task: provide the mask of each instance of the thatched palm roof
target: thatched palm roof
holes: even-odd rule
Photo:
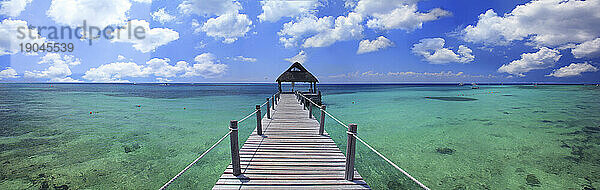
[[[318,79],[304,68],[300,63],[296,62],[290,66],[287,70],[278,77],[276,81],[279,82],[318,82]]]

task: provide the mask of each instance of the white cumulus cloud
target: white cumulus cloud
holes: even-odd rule
[[[162,59],[156,58],[154,58],[146,62],[146,67],[142,69],[143,73],[153,74],[154,76],[165,77],[175,77],[179,74],[185,72],[185,71],[188,67],[188,63],[184,61],[180,61],[176,63],[176,65],[169,65],[170,59],[166,58]]]
[[[376,39],[372,41],[370,41],[367,39],[363,40],[359,43],[359,47],[357,51],[357,54],[361,54],[378,51],[389,47],[394,45],[394,43],[388,39],[383,36],[381,36]]]
[[[547,75],[545,76],[562,77],[566,77],[579,76],[584,72],[594,72],[598,71],[598,68],[597,68],[592,65],[588,63],[573,63],[571,64],[563,67],[554,71],[554,72]]]
[[[49,66],[48,68],[42,71],[36,71],[38,70],[30,71],[26,71],[24,75],[27,78],[46,79],[50,82],[82,82],[71,78],[70,76],[72,73],[70,69],[71,66],[79,65],[81,62],[80,60],[71,55],[63,55],[55,53],[49,53],[42,57],[38,64],[48,64]]]
[[[279,32],[280,40],[284,45],[286,47],[294,47],[301,41],[303,47],[327,47],[337,42],[361,38],[364,29],[361,23],[363,19],[361,15],[353,12],[345,16],[339,16],[336,18],[329,16],[318,18],[312,15],[307,16],[291,22],[285,23],[281,31]]]
[[[600,5],[600,1],[560,0],[535,0],[523,5],[519,5],[509,13],[499,16],[495,11],[491,9],[480,15],[476,26],[470,25],[463,29],[463,39],[469,42],[482,43],[488,45],[506,45],[513,41],[525,40],[529,41],[532,45],[538,46],[555,47],[570,43],[580,43],[592,40],[600,36]]]
[[[400,29],[408,31],[411,31],[422,28],[423,23],[436,20],[442,17],[450,16],[452,14],[445,10],[438,8],[433,9],[428,12],[423,13],[418,11],[417,4],[418,0],[362,0],[357,3],[355,10],[356,12],[365,16],[369,16],[371,18],[366,22],[369,28],[386,30],[395,29]]]
[[[114,37],[110,42],[121,42],[132,43],[134,48],[140,52],[145,53],[153,51],[157,48],[168,43],[179,39],[179,33],[171,29],[167,28],[153,28],[151,29],[148,22],[144,20],[131,20],[131,26],[134,32],[137,27],[143,28],[145,32],[143,38],[138,38],[133,35],[130,39],[127,29],[119,29],[114,32]]]
[[[88,26],[95,26],[101,28],[111,25],[119,25],[124,23],[128,19],[127,14],[131,6],[131,2],[127,0],[53,0],[46,14],[57,23],[72,26],[82,26],[84,20]]]
[[[301,50],[298,54],[293,57],[289,58],[284,59],[292,63],[298,62],[304,64],[306,61],[308,57],[304,50]]]
[[[33,1],[31,0],[5,0],[1,2],[0,3],[0,15],[4,15],[12,17],[16,17],[19,16],[22,11],[24,11],[28,4],[29,4]]]
[[[577,58],[585,58],[583,57],[591,58],[595,58],[600,57],[600,38],[596,38],[596,39],[582,43],[576,46],[575,47],[575,48],[571,50],[572,54]]]
[[[208,19],[199,29],[207,34],[206,35],[217,38],[223,38],[223,43],[232,43],[236,41],[240,37],[245,36],[247,32],[251,29],[252,22],[247,15],[243,14],[233,13],[228,13],[217,17]]]
[[[6,79],[17,78],[19,77],[16,71],[17,70],[15,70],[10,67],[5,68],[4,70],[0,71],[0,80]]]
[[[160,23],[164,24],[168,22],[170,22],[176,19],[176,17],[172,15],[165,11],[165,8],[161,8],[156,11],[152,13],[151,14],[152,17],[154,21],[160,22]]]
[[[194,61],[197,62],[191,66],[187,68],[185,74],[181,77],[188,77],[201,76],[205,78],[213,78],[218,76],[224,73],[227,69],[227,65],[219,63],[215,56],[210,53],[204,53],[195,57]]]
[[[427,62],[434,64],[443,64],[455,62],[458,63],[468,63],[473,61],[475,57],[472,54],[472,50],[464,45],[460,45],[456,53],[452,50],[444,47],[446,41],[442,38],[427,38],[425,39],[421,39],[418,43],[413,45],[412,50],[413,53],[424,57]]]
[[[549,68],[554,66],[557,61],[561,58],[560,52],[556,50],[547,48],[548,47],[542,47],[538,52],[532,53],[525,53],[521,55],[521,59],[512,61],[511,63],[503,65],[498,69],[498,72],[503,72],[519,76],[526,76],[523,74],[532,70],[543,69]]]
[[[243,8],[239,2],[230,0],[184,0],[178,7],[181,12],[185,14],[194,14],[206,17],[218,16],[217,17],[208,19],[205,23],[201,24],[196,20],[191,21],[195,32],[205,32],[207,36],[210,36],[216,38],[223,38],[222,42],[227,44],[235,42],[239,38],[245,36],[247,32],[251,29],[252,22],[246,14],[240,14],[239,11]]]
[[[267,21],[270,22],[276,22],[280,19],[284,17],[293,17],[306,14],[310,14],[316,12],[316,9],[320,4],[318,0],[291,0],[293,1],[287,0],[265,0],[261,1],[262,7],[262,13],[258,17],[261,22]]]
[[[93,82],[112,82],[116,83],[125,82],[130,82],[122,78],[129,77],[144,77],[149,75],[143,71],[143,66],[137,64],[133,62],[115,62],[111,63],[102,65],[97,68],[92,68],[84,73],[86,74],[82,78],[89,80]]]
[[[38,33],[37,29],[29,29],[26,21],[19,20],[5,19],[0,24],[0,56],[4,55],[15,54],[21,51],[20,46],[21,43],[25,44],[28,43],[32,44],[35,43],[40,44],[44,43],[47,39],[41,37]],[[32,37],[29,36],[31,32]],[[22,33],[18,32],[21,31]]]

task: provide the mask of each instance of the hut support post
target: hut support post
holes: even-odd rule
[[[282,90],[282,87],[281,82],[278,82],[278,90],[281,94]]]
[[[355,135],[357,131],[357,125],[355,124],[350,124],[348,130],[347,135],[348,133],[347,142],[347,148],[345,171],[345,179],[349,181],[352,181],[354,177],[354,164],[355,158],[356,138],[354,137],[354,133]]]
[[[229,129],[231,130],[230,138],[231,150],[232,161],[233,175],[237,176],[241,174],[240,159],[239,153],[238,136],[238,121],[233,119],[230,123]]]

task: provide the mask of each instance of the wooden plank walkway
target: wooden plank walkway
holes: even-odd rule
[[[263,136],[258,136],[255,130],[240,150],[242,175],[237,176],[233,175],[231,163],[226,169],[216,184],[212,189],[371,189],[356,170],[353,181],[344,180],[345,162],[345,157],[327,133],[319,136],[319,124],[317,120],[308,118],[308,110],[303,110],[302,106],[297,101],[294,94],[281,94],[279,102],[272,114],[272,119],[262,118]]]

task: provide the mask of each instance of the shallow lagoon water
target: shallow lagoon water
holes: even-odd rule
[[[432,189],[579,189],[600,188],[600,88],[587,86],[483,86],[479,89],[448,85],[321,85],[327,110],[345,122],[358,124],[358,134],[371,145]],[[239,84],[207,85],[176,84],[171,86],[116,84],[52,84],[0,84],[0,189],[42,189],[46,188],[93,189],[155,189],[161,186],[227,132],[228,120],[238,119],[253,111],[254,105],[264,102],[265,98],[275,92],[275,85],[243,85]],[[228,142],[224,142],[169,187],[175,189],[206,189],[212,187],[229,162]],[[373,188],[415,188],[412,184],[365,147],[358,145],[357,169]],[[342,150],[345,150],[345,128],[327,119],[327,130]],[[254,127],[254,117],[241,125],[241,144]]]

